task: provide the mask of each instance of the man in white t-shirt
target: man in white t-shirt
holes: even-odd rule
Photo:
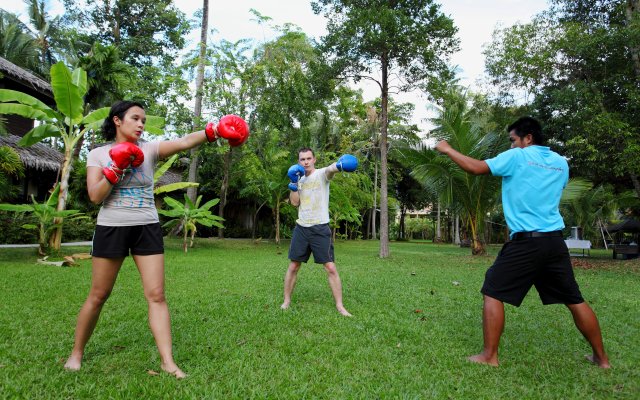
[[[290,260],[289,266],[285,276],[284,289],[284,301],[280,308],[285,309],[290,307],[291,297],[296,281],[297,274],[303,262],[307,262],[312,252],[316,263],[322,264],[327,272],[329,284],[336,303],[337,310],[344,316],[352,316],[344,307],[342,300],[342,287],[340,279],[334,260],[334,252],[331,231],[329,224],[329,193],[330,181],[336,173],[341,171],[352,172],[357,168],[357,159],[351,155],[344,155],[335,163],[327,167],[319,169],[315,168],[316,159],[312,149],[308,148],[301,148],[298,153],[298,164],[293,165],[287,173],[292,182],[289,184],[291,204],[298,208],[298,218],[293,233],[288,256]]]

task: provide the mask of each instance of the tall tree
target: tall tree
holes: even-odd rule
[[[201,119],[204,82],[205,61],[206,57],[208,27],[209,9],[209,0],[203,0],[203,5],[200,40],[199,45],[199,53],[197,67],[195,104],[194,111],[194,123],[198,125]],[[198,149],[193,147],[190,151],[190,161],[188,177],[188,182],[197,182]],[[191,202],[194,203],[197,197],[197,187],[194,186],[187,189],[187,194]],[[197,128],[193,125],[192,129]]]
[[[389,243],[387,155],[388,102],[391,85],[389,79],[394,73],[399,77],[397,90],[404,91],[409,90],[419,83],[440,78],[450,72],[446,64],[448,56],[458,49],[458,40],[454,37],[457,31],[452,20],[442,13],[438,4],[431,0],[318,0],[311,3],[316,14],[324,13],[328,20],[328,35],[322,38],[322,47],[333,58],[336,69],[342,77],[356,80],[369,79],[375,82],[380,88],[382,106],[380,143],[381,193],[380,205],[381,211],[380,257],[384,258],[389,255]],[[375,71],[379,79],[372,76]]]
[[[614,184],[618,193],[632,187],[640,197],[640,96],[639,75],[635,58],[640,47],[640,21],[636,0],[554,0],[549,10],[539,15],[530,24],[521,24],[495,31],[493,43],[486,50],[487,68],[495,83],[505,90],[524,89],[531,94],[529,99],[531,112],[540,118],[548,135],[556,140],[551,143],[571,159],[571,166],[575,174],[588,178],[596,185],[607,182]]]
[[[416,149],[404,149],[405,161],[412,167],[412,175],[432,192],[439,194],[439,201],[451,208],[461,211],[464,223],[471,233],[471,250],[473,255],[482,255],[487,253],[483,238],[487,213],[495,207],[499,200],[500,180],[488,175],[470,175],[461,169],[447,157],[439,154],[425,146],[420,146]],[[444,139],[463,154],[481,160],[493,157],[506,147],[506,134],[501,141],[499,136],[491,132],[492,125],[487,121],[487,112],[483,109],[477,109],[469,105],[470,101],[464,93],[459,93],[454,89],[446,96],[437,116],[432,121],[435,126],[433,133],[434,138],[440,140]]]
[[[0,56],[19,66],[35,72],[39,72],[38,47],[34,37],[30,35],[28,29],[15,15],[0,9]]]

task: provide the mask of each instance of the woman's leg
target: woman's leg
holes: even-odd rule
[[[85,347],[96,325],[103,306],[111,292],[124,258],[110,259],[111,258],[92,257],[92,284],[88,296],[79,313],[75,333],[75,338],[73,350],[64,367],[69,370],[78,370],[80,369]]]
[[[172,343],[169,311],[164,292],[164,254],[142,256],[138,255],[133,256],[141,276],[144,292],[148,305],[149,324],[161,357],[161,368],[165,371],[179,378],[184,378],[186,375],[176,364],[173,358],[172,351]]]

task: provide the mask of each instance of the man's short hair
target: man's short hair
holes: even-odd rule
[[[311,152],[313,157],[315,157],[314,151],[311,148],[307,147],[303,147],[298,150],[298,155],[303,152]]]
[[[542,128],[540,123],[535,119],[529,116],[525,116],[520,118],[507,127],[507,131],[509,134],[512,130],[518,137],[523,138],[530,133],[532,135],[533,143],[536,145],[541,145],[545,143],[545,139],[542,133]]]

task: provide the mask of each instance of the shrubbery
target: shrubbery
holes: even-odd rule
[[[38,243],[38,231],[36,230],[21,228],[25,224],[29,224],[38,225],[38,219],[33,215],[0,211],[0,224],[3,228],[0,231],[0,243],[5,244],[33,244]],[[79,219],[81,220],[72,221],[65,224],[63,230],[63,242],[88,241],[92,239],[95,226],[95,220],[91,219]]]

